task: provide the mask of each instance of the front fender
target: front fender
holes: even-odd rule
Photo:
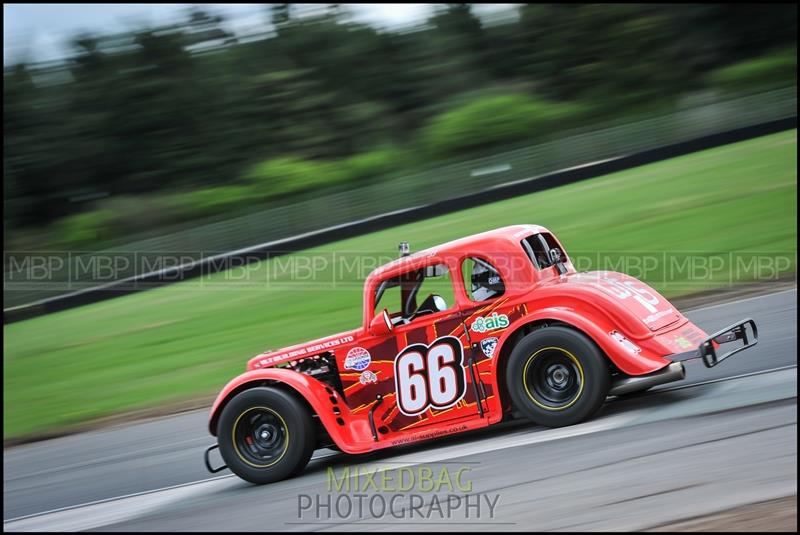
[[[645,347],[641,347],[642,351],[634,354],[627,350],[610,336],[610,332],[618,328],[606,317],[596,314],[591,318],[570,308],[562,307],[551,307],[537,310],[514,321],[498,341],[497,354],[501,354],[504,345],[520,328],[532,323],[544,321],[557,321],[568,325],[582,332],[594,341],[613,363],[625,374],[634,376],[650,373],[667,366],[670,362],[655,352],[649,350]]]
[[[212,435],[216,436],[218,418],[226,403],[241,391],[264,383],[285,385],[303,397],[317,415],[331,438],[343,451],[350,452],[352,445],[351,437],[344,437],[346,427],[338,423],[334,409],[338,410],[341,417],[348,418],[349,411],[343,398],[331,387],[312,377],[292,370],[277,368],[264,369],[248,371],[232,379],[222,390],[217,397],[212,407],[209,417],[209,430]],[[368,429],[364,432],[369,433]]]

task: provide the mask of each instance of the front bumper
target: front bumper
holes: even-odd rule
[[[674,362],[684,361],[698,358],[702,359],[706,367],[711,368],[737,353],[756,345],[758,341],[758,331],[754,320],[748,318],[729,326],[706,338],[696,349],[666,356],[665,358]],[[721,354],[716,353],[722,344],[739,341],[740,340],[744,343],[740,346]]]

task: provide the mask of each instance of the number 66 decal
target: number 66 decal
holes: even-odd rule
[[[448,408],[456,403],[464,396],[466,389],[466,381],[463,363],[464,359],[463,350],[460,340],[452,336],[444,336],[433,341],[430,346],[423,344],[412,344],[403,349],[395,359],[395,385],[397,396],[397,404],[401,413],[410,416],[416,416],[429,408],[436,409]]]

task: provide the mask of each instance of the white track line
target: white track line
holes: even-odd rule
[[[225,487],[223,480],[234,478],[233,473],[191,482],[86,503],[18,517],[4,521],[4,530],[53,530],[66,531],[91,529],[141,516],[163,506],[183,500],[212,489]],[[480,439],[470,443],[437,447],[425,451],[398,455],[380,462],[366,462],[353,467],[352,475],[368,472],[377,472],[445,460],[521,446],[535,444],[601,432],[626,426],[635,421],[644,409],[639,409],[564,428],[543,430],[527,429],[505,436]],[[798,367],[789,365],[676,387],[674,389],[688,388],[783,371]],[[314,456],[313,460],[336,457],[338,453]]]
[[[4,524],[28,519],[37,517],[95,505],[151,494],[214,481],[235,477],[235,474],[228,474],[220,476],[216,476],[204,479],[143,491],[118,496],[54,509],[50,510],[21,516],[6,520],[4,520]],[[311,461],[317,460],[340,455],[337,453],[323,455],[316,455],[312,457]]]
[[[15,481],[44,474],[97,465],[128,458],[141,458],[142,454],[154,452],[161,450],[165,453],[170,453],[174,451],[171,447],[184,444],[195,443],[201,443],[206,444],[211,441],[206,437],[199,437],[195,438],[163,444],[146,448],[140,450],[123,453],[101,457],[93,457],[92,460],[79,462],[63,465],[59,465],[37,471],[27,473],[14,477],[4,479],[4,484]]]
[[[238,483],[229,476],[225,476],[202,482],[184,485],[164,490],[154,491],[139,495],[115,499],[89,505],[76,507],[51,513],[46,513],[14,521],[4,522],[3,531],[83,531],[130,520],[178,502]]]
[[[189,498],[228,486],[227,479],[234,478],[232,474],[179,485],[59,509],[4,521],[4,531],[81,531],[126,521]],[[525,431],[512,436],[492,437],[471,443],[440,447],[424,452],[424,459],[419,459],[420,452],[396,456],[391,460],[378,463],[365,463],[353,466],[354,474],[384,471],[520,446],[552,441],[600,432],[624,426],[635,418],[632,412],[616,415],[569,427],[536,432]],[[229,484],[241,485],[237,479]]]
[[[87,507],[144,495],[171,490],[228,478],[235,477],[234,473],[221,476],[217,476],[191,482],[183,483],[150,490],[137,492],[110,498],[107,498],[75,505],[67,506],[46,511],[21,516],[6,520],[4,520],[4,524],[25,520],[37,517],[71,510],[79,508]]]

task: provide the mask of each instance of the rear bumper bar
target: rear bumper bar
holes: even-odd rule
[[[754,320],[748,318],[727,327],[710,336],[702,342],[697,349],[681,353],[670,355],[665,358],[674,362],[689,360],[701,357],[706,367],[711,368],[730,357],[757,344],[758,340],[758,331]],[[721,354],[716,353],[722,344],[739,341],[743,341],[741,345]]]

